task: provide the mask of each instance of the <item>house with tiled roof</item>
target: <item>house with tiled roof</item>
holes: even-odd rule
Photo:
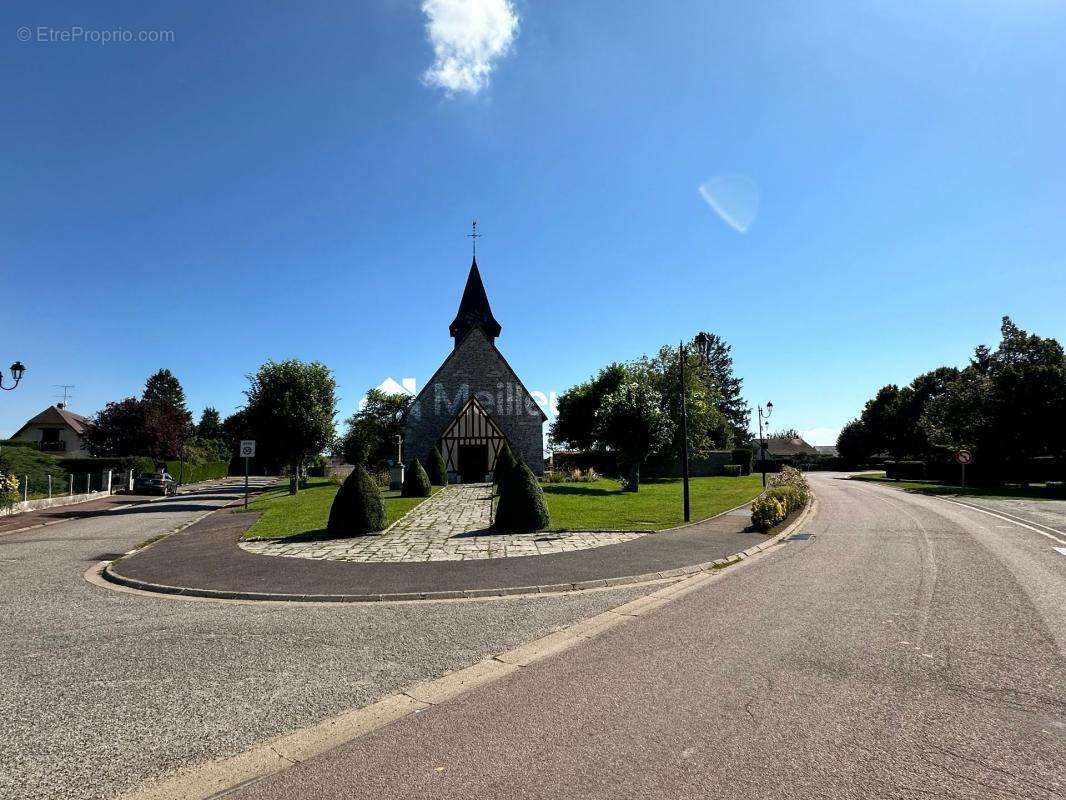
[[[40,451],[62,456],[85,456],[89,455],[84,446],[83,435],[91,423],[89,419],[66,409],[62,402],[47,408],[24,424],[10,439],[34,443]]]
[[[765,441],[766,452],[770,458],[781,459],[794,459],[801,456],[818,455],[819,451],[800,437],[791,438],[781,437],[768,437]],[[760,442],[756,439],[754,446],[756,459],[760,458]]]

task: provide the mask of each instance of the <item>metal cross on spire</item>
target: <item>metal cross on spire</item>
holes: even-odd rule
[[[472,239],[473,256],[476,260],[476,239],[481,237],[482,235],[477,233],[477,227],[478,223],[476,219],[472,221],[472,233],[467,235],[468,237]]]

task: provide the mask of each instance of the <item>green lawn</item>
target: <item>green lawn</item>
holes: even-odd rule
[[[657,530],[683,524],[682,485],[680,480],[658,481],[642,483],[637,493],[622,492],[617,481],[604,479],[589,483],[544,484],[543,488],[550,515],[552,530]],[[697,477],[690,480],[691,521],[704,519],[752,500],[762,489],[760,475],[741,477]]]
[[[339,487],[326,479],[311,479],[307,488],[302,490],[295,496],[288,495],[288,484],[265,492],[249,503],[249,511],[262,511],[262,516],[244,535],[244,539],[268,539],[324,533],[333,499]],[[393,523],[409,510],[421,502],[423,498],[401,498],[398,491],[388,490],[382,492],[389,524]],[[433,487],[435,493],[439,487]]]
[[[880,483],[895,488],[910,492],[931,495],[957,495],[1037,499],[1066,499],[1066,489],[1061,485],[1031,484],[1027,490],[1019,485],[1007,485],[996,487],[965,487],[924,480],[902,480],[888,479],[884,472],[853,475],[851,479],[855,480]]]

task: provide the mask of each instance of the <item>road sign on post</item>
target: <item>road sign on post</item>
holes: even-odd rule
[[[245,464],[245,491],[244,506],[246,510],[248,506],[249,482],[249,459],[255,456],[256,448],[256,440],[240,440],[239,451],[240,456],[244,458]]]
[[[961,450],[956,453],[955,458],[960,465],[961,471],[961,479],[960,484],[961,488],[965,488],[965,478],[966,466],[971,463],[972,463],[973,457],[971,452],[967,450]]]

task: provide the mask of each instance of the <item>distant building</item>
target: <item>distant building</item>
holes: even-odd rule
[[[838,452],[835,445],[821,445],[819,446],[814,446],[820,455],[827,457],[838,457]]]
[[[47,408],[24,424],[11,438],[15,440],[35,443],[40,451],[61,456],[85,456],[89,455],[84,446],[83,437],[84,433],[91,423],[87,418],[68,410],[60,403]]]
[[[449,329],[454,342],[453,350],[415,398],[406,418],[403,447],[405,463],[415,459],[425,460],[434,446],[439,447],[451,479],[463,482],[481,482],[490,477],[504,444],[536,474],[544,472],[543,425],[547,417],[495,345],[502,328],[493,316],[475,258],[472,263],[457,314]]]
[[[767,437],[766,442],[766,452],[769,458],[792,460],[805,455],[819,455],[819,450],[800,437],[793,438],[775,437]],[[754,443],[755,458],[760,459],[760,442],[757,438]]]

